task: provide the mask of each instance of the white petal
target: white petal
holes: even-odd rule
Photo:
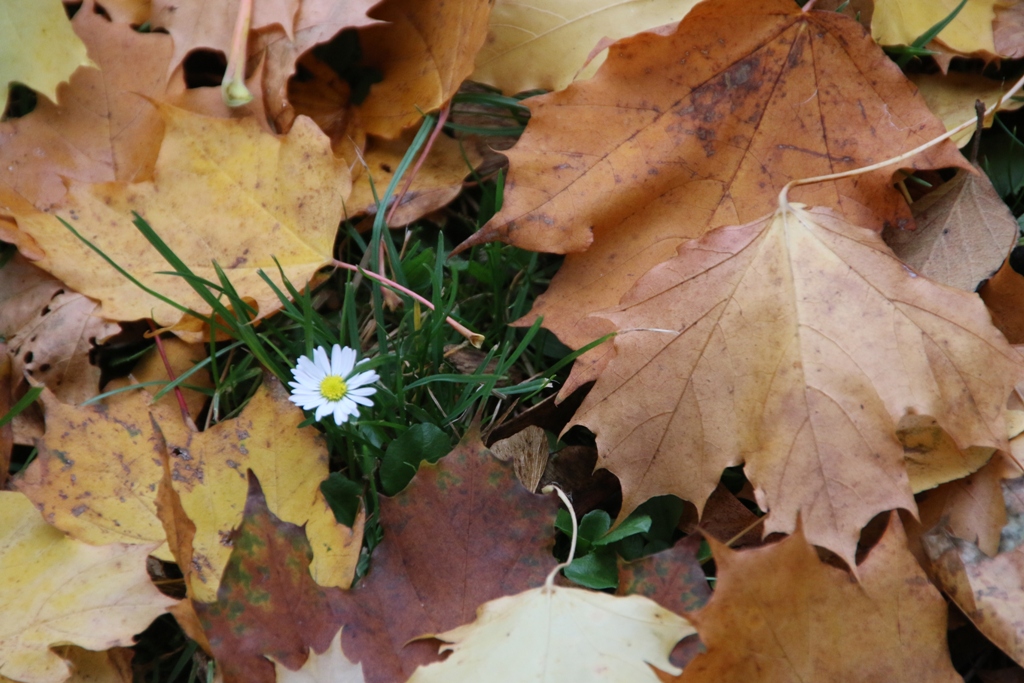
[[[341,425],[349,420],[353,413],[347,409],[344,402],[340,402],[334,411],[334,419],[337,424]]]
[[[350,393],[346,396],[346,400],[350,400],[358,404],[366,406],[373,406],[373,401],[366,397],[361,396]]]
[[[344,378],[352,371],[356,357],[356,351],[349,347],[342,347],[336,344],[333,348],[332,357],[332,374],[339,376]]]
[[[321,377],[332,374],[331,369],[331,365],[324,347],[317,347],[314,351],[314,360]]]
[[[305,385],[316,385],[321,381],[323,377],[313,365],[311,368],[300,368],[293,370],[293,374],[296,380],[297,381]]]
[[[378,389],[375,387],[357,387],[349,390],[347,395],[350,395],[366,397],[374,395]]]
[[[318,420],[322,419],[325,415],[329,414],[336,408],[336,402],[324,401],[317,409],[315,415],[315,419]]]
[[[358,388],[365,385],[371,384],[379,380],[377,373],[371,370],[357,374],[347,380],[346,383],[350,388]]]
[[[304,374],[308,376],[315,376],[318,372],[316,365],[308,357],[302,356],[297,359],[297,365],[295,369],[293,369],[293,374]]]

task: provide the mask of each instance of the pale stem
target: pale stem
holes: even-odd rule
[[[332,259],[331,264],[335,267],[362,274],[389,288],[407,295],[433,311],[435,307],[430,301],[413,291],[382,275],[339,260]],[[474,332],[460,323],[450,316],[446,316],[445,321],[461,335],[467,339],[474,347],[480,348],[485,338],[484,335]]]
[[[780,208],[788,206],[788,191],[793,187],[821,182],[836,180],[863,174],[902,162],[946,140],[963,130],[971,126],[976,125],[977,117],[973,117],[943,134],[901,155],[868,166],[843,172],[790,181],[783,188],[779,195],[778,201]],[[1024,77],[1020,78],[997,102],[985,110],[984,116],[987,117],[1008,101],[1024,84]]]
[[[541,490],[542,493],[548,494],[554,491],[559,497],[565,505],[570,515],[573,530],[571,540],[570,547],[566,562],[557,565],[549,574],[546,579],[544,587],[544,592],[550,592],[553,588],[553,583],[555,578],[560,571],[571,564],[574,558],[577,542],[577,535],[578,535],[576,514],[572,505],[564,491],[556,485],[550,483]]]
[[[254,0],[241,0],[232,38],[231,50],[223,81],[221,87],[223,100],[227,106],[233,107],[243,106],[252,100],[253,96],[244,83],[244,79],[247,50],[247,39],[251,21]]]

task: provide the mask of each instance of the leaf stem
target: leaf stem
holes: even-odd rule
[[[804,185],[847,178],[863,174],[889,166],[906,160],[948,139],[954,135],[976,124],[977,117],[972,117],[941,135],[909,151],[892,158],[864,167],[843,172],[818,176],[802,179],[792,180],[784,186],[779,195],[778,202],[780,209],[789,206],[788,193],[791,188]],[[1011,98],[1024,84],[1024,77],[1021,77],[999,100],[988,108],[984,113],[986,117],[994,112]]]
[[[545,580],[544,591],[549,592],[554,589],[553,583],[555,578],[560,571],[571,564],[574,559],[575,552],[577,544],[578,528],[578,523],[574,509],[570,501],[567,496],[561,488],[553,484],[549,484],[540,491],[543,493],[548,494],[554,491],[559,497],[565,505],[570,515],[573,530],[571,538],[570,548],[566,561],[557,565],[549,574]]]

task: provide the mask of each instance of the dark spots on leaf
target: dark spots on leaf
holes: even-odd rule
[[[84,505],[78,505],[71,510],[72,514],[76,517],[81,516],[88,508]]]

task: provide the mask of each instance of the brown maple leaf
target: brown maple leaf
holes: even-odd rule
[[[773,682],[810,681],[821,683],[860,681],[888,681],[894,683],[952,683],[961,679],[952,667],[946,642],[946,605],[905,546],[906,538],[896,515],[891,516],[887,531],[858,568],[859,583],[842,570],[820,562],[813,548],[800,532],[776,544],[739,553],[710,540],[718,569],[717,589],[708,606],[690,616],[707,648],[684,671],[679,680],[686,683]]]
[[[571,253],[533,310],[563,342],[576,349],[612,330],[587,314],[613,305],[650,267],[672,257],[682,241],[699,237],[711,228],[748,222],[773,210],[777,193],[790,180],[856,169],[913,148],[945,132],[910,83],[856,22],[833,12],[803,11],[788,0],[714,0],[696,5],[671,36],[640,34],[612,45],[607,62],[593,79],[529,101],[532,117],[522,140],[508,153],[510,168],[503,210],[462,247],[495,238],[536,251]],[[803,202],[836,209],[856,224],[872,227],[909,224],[911,217],[903,198],[892,188],[891,169],[799,189],[795,197]],[[966,163],[950,142],[914,159],[914,168],[962,166]],[[579,365],[568,389],[597,376],[600,366],[585,374]]]
[[[603,314],[621,330],[615,341],[616,354],[573,419],[597,434],[600,464],[619,476],[623,490],[622,517],[651,496],[672,493],[702,506],[719,481],[723,468],[744,463],[761,508],[770,511],[765,531],[793,532],[800,514],[808,540],[831,550],[851,562],[861,527],[881,511],[896,508],[915,510],[896,427],[905,414],[933,416],[961,449],[972,445],[1006,449],[1006,398],[1024,373],[1022,359],[997,331],[977,296],[930,282],[902,265],[873,230],[852,226],[827,208],[806,210],[794,204],[762,220],[742,226],[721,228],[682,246],[677,257],[653,269],[624,297],[622,305]]]

